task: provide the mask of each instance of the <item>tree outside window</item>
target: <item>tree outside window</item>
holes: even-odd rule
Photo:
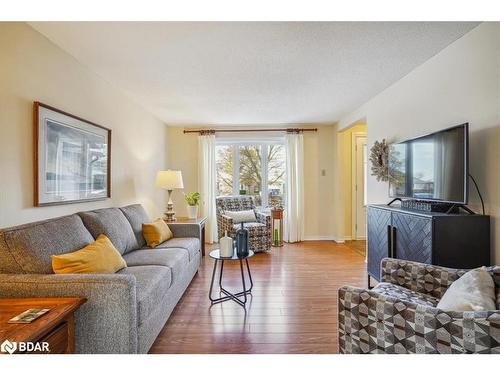
[[[217,178],[217,195],[224,196],[235,194],[253,196],[257,206],[271,206],[284,204],[285,181],[286,162],[284,146],[281,144],[260,144],[242,145],[235,144],[231,145],[217,145],[216,150]]]

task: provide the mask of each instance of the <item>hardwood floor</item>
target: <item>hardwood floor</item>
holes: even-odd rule
[[[213,261],[209,256],[204,257],[200,269],[149,352],[152,353],[337,353],[337,289],[343,285],[366,286],[366,267],[363,256],[352,247],[330,241],[309,241],[298,244],[287,244],[281,248],[274,248],[268,253],[260,253],[249,259],[254,285],[246,310],[230,300],[210,307],[208,296]],[[230,291],[242,288],[238,262],[224,262],[224,283]],[[207,256],[210,249],[207,245]]]
[[[348,240],[350,241],[345,241],[345,245],[353,249],[358,252],[364,257],[366,256],[366,249],[367,243],[366,245],[366,240]]]

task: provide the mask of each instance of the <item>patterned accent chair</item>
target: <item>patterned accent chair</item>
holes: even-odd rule
[[[231,196],[227,197],[220,197],[216,198],[217,221],[219,238],[223,237],[226,230],[229,236],[234,238],[236,231],[242,224],[234,224],[232,218],[223,213],[226,211],[254,210],[257,221],[244,223],[244,227],[249,230],[249,248],[255,252],[262,252],[269,251],[271,247],[271,219],[270,215],[259,211],[256,208],[252,196]]]
[[[346,286],[339,289],[339,351],[343,353],[500,353],[500,266],[487,267],[495,282],[497,303],[495,311],[471,311],[463,312],[445,311],[435,308],[447,288],[467,271],[447,268],[408,261],[386,258],[381,261],[381,282],[371,290]]]

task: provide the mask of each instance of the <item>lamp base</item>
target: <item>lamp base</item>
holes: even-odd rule
[[[164,214],[164,220],[168,222],[175,222],[176,220],[175,216],[175,212],[173,208],[173,203],[171,199],[172,190],[168,190],[168,198],[167,209],[165,213]]]
[[[178,219],[175,218],[175,212],[165,212],[164,216],[164,220],[167,222],[174,222]]]

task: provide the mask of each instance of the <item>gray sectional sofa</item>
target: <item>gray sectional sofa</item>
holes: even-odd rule
[[[200,228],[195,224],[169,225],[175,237],[153,249],[148,248],[142,234],[142,224],[151,221],[140,204],[118,208],[111,208],[89,211],[0,230],[0,298],[17,297],[86,297],[87,301],[75,314],[75,353],[147,353],[163,326],[199,268],[201,257]],[[123,256],[129,266],[115,274],[77,274],[57,275],[52,272],[50,255],[70,252],[83,247],[94,240],[101,233],[105,234]]]

